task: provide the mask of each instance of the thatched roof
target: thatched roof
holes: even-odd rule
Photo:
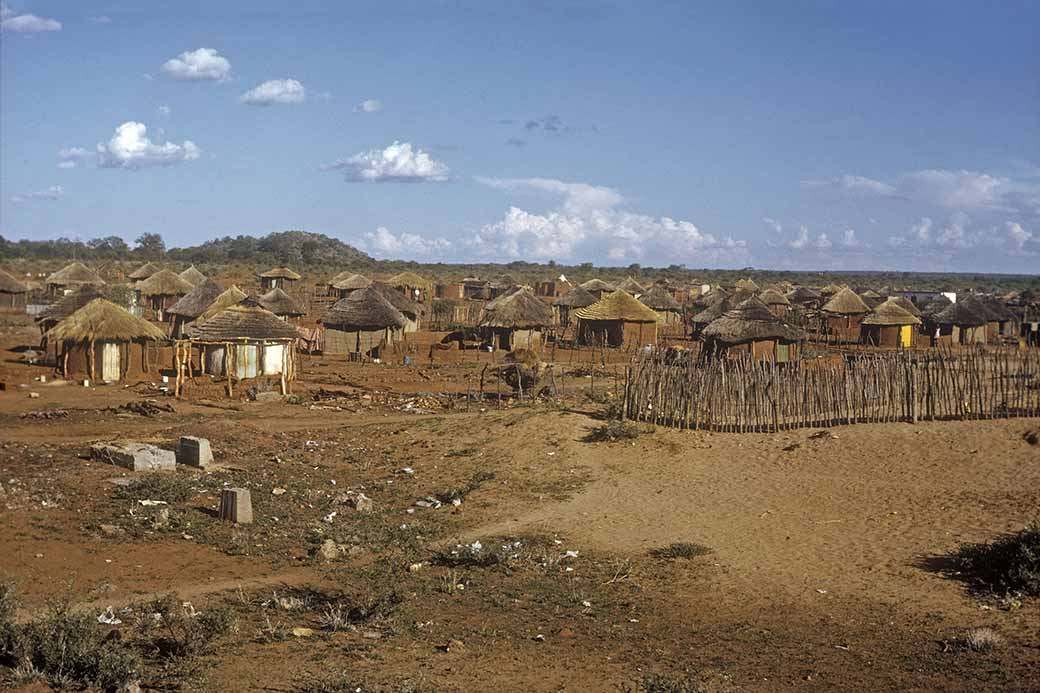
[[[865,300],[868,299],[883,299],[884,297],[878,293],[871,289],[866,289],[857,293]]]
[[[890,296],[887,300],[894,303],[912,315],[919,318],[922,317],[922,313],[913,302],[906,298],[901,296]]]
[[[215,281],[211,279],[206,279],[166,310],[167,313],[193,319],[205,312],[220,295],[224,293],[224,289]]]
[[[833,283],[823,287],[819,291],[821,297],[828,297],[836,294],[844,288],[848,288],[841,285],[833,284]]]
[[[178,276],[193,286],[198,286],[208,278],[192,264],[190,267],[180,273]]]
[[[389,286],[396,288],[412,288],[427,289],[431,286],[430,282],[412,271],[404,271],[389,278],[386,282]]]
[[[259,275],[262,278],[278,278],[292,280],[297,280],[301,279],[301,275],[287,267],[278,267],[264,272]]]
[[[746,279],[741,279],[736,282],[735,287],[737,289],[746,289],[754,293],[758,293],[760,289],[759,285],[749,278],[744,278]]]
[[[597,301],[596,297],[586,289],[579,285],[574,287],[553,302],[553,306],[566,307],[572,309],[582,308],[591,305]]]
[[[721,296],[718,300],[692,316],[690,320],[692,324],[703,326],[709,324],[720,317],[740,303],[729,296]]]
[[[280,319],[273,313],[259,306],[255,301],[248,300],[220,310],[203,322],[199,322],[188,328],[187,334],[191,339],[201,341],[223,341],[277,339],[295,339],[299,334],[294,326]]]
[[[47,339],[56,342],[117,341],[127,341],[141,339],[164,340],[168,337],[162,330],[147,321],[137,317],[113,303],[102,298],[95,298],[52,327],[45,335]]]
[[[580,284],[581,287],[590,292],[597,291],[603,292],[606,291],[613,291],[614,287],[608,283],[598,278],[594,278]]]
[[[365,330],[375,330],[387,328],[403,328],[407,323],[407,319],[385,298],[374,288],[368,287],[356,290],[335,303],[320,320],[322,324],[343,328]]]
[[[280,288],[277,287],[272,289],[258,298],[257,303],[263,308],[273,313],[278,316],[299,316],[304,315],[306,311],[303,310],[296,301]]]
[[[606,295],[594,304],[576,311],[576,315],[579,319],[602,321],[648,322],[657,322],[658,318],[657,313],[637,300],[625,291],[618,289]]]
[[[912,314],[891,298],[877,305],[863,320],[862,325],[890,326],[919,325],[922,321]]]
[[[1,269],[0,270],[0,292],[11,294],[19,294],[28,292],[28,287],[19,281],[12,275]]]
[[[996,297],[991,295],[985,295],[976,297],[986,310],[989,321],[994,322],[1003,322],[1007,321],[1018,320],[1018,317],[1008,308],[1006,304]]]
[[[360,274],[351,274],[346,277],[338,279],[336,278],[330,283],[333,288],[337,290],[355,290],[367,288],[371,285],[372,281]]]
[[[157,265],[151,262],[146,262],[128,275],[127,278],[132,281],[138,281],[146,279],[162,269]]]
[[[953,304],[953,302],[947,297],[940,294],[931,299],[928,303],[925,304],[921,310],[922,314],[925,316],[933,317]]]
[[[626,291],[632,294],[642,294],[647,290],[630,276],[629,276],[617,284],[616,288],[622,290]]]
[[[662,286],[655,286],[649,290],[637,299],[643,304],[658,312],[673,312],[677,313],[682,311],[682,306],[678,303],[667,289]]]
[[[969,327],[981,326],[987,323],[987,316],[982,305],[968,297],[960,301],[953,303],[933,316],[934,321],[940,324],[946,324]]]
[[[539,299],[528,289],[520,289],[497,298],[486,305],[482,312],[479,323],[480,327],[506,328],[517,329],[550,326],[553,322],[553,314],[550,306]]]
[[[787,306],[791,305],[789,299],[776,289],[766,289],[759,294],[758,297],[762,302],[768,306],[780,305]]]
[[[236,286],[232,286],[219,295],[194,321],[198,324],[204,322],[218,313],[245,300],[248,296]]]
[[[105,283],[95,272],[79,262],[73,262],[60,270],[51,274],[45,282],[49,285],[67,286],[80,285],[102,285]]]
[[[405,316],[411,316],[416,319],[423,314],[424,310],[421,305],[405,295],[400,289],[389,284],[377,281],[374,281],[370,287],[375,290],[395,308]]]
[[[790,302],[802,304],[812,303],[820,300],[821,296],[819,292],[809,287],[798,286],[786,295]]]
[[[709,324],[702,333],[702,337],[731,345],[749,342],[772,339],[789,342],[804,340],[806,336],[803,331],[790,325],[772,313],[766,305],[755,296],[744,301]]]
[[[839,315],[856,315],[869,313],[871,309],[857,294],[847,287],[844,287],[837,291],[822,307],[823,312]]]
[[[184,296],[195,288],[189,283],[170,270],[160,270],[136,285],[136,289],[144,296],[160,295],[171,296]]]
[[[94,285],[85,285],[76,291],[64,296],[36,316],[37,323],[57,322],[64,319],[93,300],[102,297],[99,288]]]
[[[726,290],[718,286],[711,288],[706,292],[694,299],[693,304],[695,307],[706,308],[716,304],[726,298],[729,294]]]

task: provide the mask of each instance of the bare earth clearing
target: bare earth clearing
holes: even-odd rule
[[[17,353],[0,352],[0,471],[0,574],[17,582],[25,620],[52,599],[69,594],[93,612],[139,603],[145,596],[172,592],[202,610],[221,603],[233,609],[238,626],[185,675],[147,668],[142,686],[213,690],[307,691],[306,677],[343,672],[385,690],[634,691],[649,673],[694,680],[705,690],[1038,690],[1040,684],[1040,603],[979,597],[948,572],[948,554],[962,542],[987,541],[1036,517],[1040,508],[1040,448],[1022,440],[1036,420],[846,426],[817,437],[812,430],[775,434],[711,434],[660,429],[627,442],[586,442],[602,406],[575,396],[563,404],[454,411],[418,405],[418,411],[365,398],[372,388],[408,393],[464,390],[446,368],[421,378],[416,367],[305,363],[298,403],[178,402],[133,388],[32,384],[38,399],[16,386],[50,370],[17,365]],[[125,470],[83,459],[90,442],[123,438],[172,446],[180,435],[201,435],[211,440],[219,466],[207,473],[180,468],[173,477],[188,490],[186,499],[171,500],[164,519],[110,482]],[[238,528],[215,519],[217,492],[225,485],[250,487],[258,521]],[[383,598],[391,607],[358,617],[347,628],[323,629],[325,605],[366,603]],[[969,628],[996,629],[1005,643],[991,652],[970,652],[954,644]],[[492,564],[449,558],[453,547],[475,543],[508,557]],[[175,411],[150,417],[107,410],[145,398],[173,404]],[[689,558],[660,558],[650,552],[677,541],[710,546],[710,553]],[[354,512],[336,498],[347,489],[363,490],[376,504],[372,513]],[[350,396],[316,403],[312,395],[324,386]],[[413,506],[427,496],[444,499],[440,509]],[[56,419],[25,414],[57,409],[69,412]],[[320,548],[330,538],[340,555],[324,557]],[[315,631],[294,637],[296,626]]]

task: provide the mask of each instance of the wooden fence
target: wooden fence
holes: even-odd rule
[[[624,414],[629,419],[684,428],[732,432],[774,431],[841,424],[954,419],[977,419],[1040,416],[1040,351],[982,350],[952,351],[948,350],[865,355],[836,362],[803,361],[787,364],[724,359],[705,364],[661,350],[637,356],[627,371]]]

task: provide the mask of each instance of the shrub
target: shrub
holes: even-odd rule
[[[1016,533],[1006,535],[990,543],[964,545],[959,549],[956,558],[960,568],[974,583],[977,588],[999,594],[1018,593],[1030,596],[1040,596],[1040,525],[1034,523]]]
[[[961,640],[962,645],[967,649],[977,652],[988,652],[998,647],[1003,641],[1000,635],[990,628],[974,628],[967,632]]]
[[[185,658],[202,654],[218,639],[234,630],[234,622],[229,609],[214,607],[198,613],[188,601],[182,604],[172,594],[154,599],[139,608],[141,616],[137,624],[138,634],[162,657]]]
[[[176,473],[153,473],[134,480],[127,486],[117,488],[115,494],[116,498],[136,501],[149,499],[164,501],[171,504],[186,501],[192,498],[195,494],[191,479]]]
[[[636,691],[643,693],[701,693],[706,689],[696,682],[692,676],[674,677],[659,675],[649,675],[644,677]]]
[[[650,550],[651,556],[661,559],[690,559],[711,553],[712,549],[708,547],[694,543],[688,542],[676,542],[664,547],[655,548]]]
[[[464,500],[469,494],[477,490],[482,486],[484,482],[494,479],[495,475],[493,472],[485,470],[477,470],[466,483],[460,486],[451,488],[435,493],[434,497],[442,503],[450,503],[457,498],[460,501]]]
[[[614,442],[620,440],[628,440],[636,438],[644,432],[643,428],[634,422],[619,420],[611,420],[599,426],[594,427],[586,437],[586,441],[591,442]]]

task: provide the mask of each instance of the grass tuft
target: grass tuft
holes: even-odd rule
[[[712,552],[711,548],[699,544],[688,542],[676,542],[667,546],[651,549],[649,553],[655,558],[662,559],[690,559],[708,554]]]

